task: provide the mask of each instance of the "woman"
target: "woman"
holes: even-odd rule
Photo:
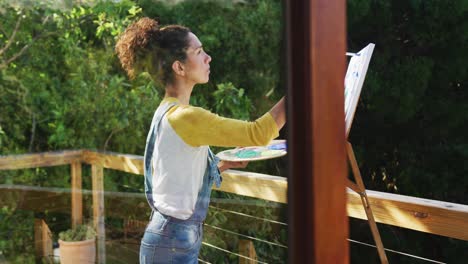
[[[140,263],[196,263],[201,245],[204,221],[208,208],[212,184],[219,186],[221,181],[220,172],[230,168],[244,168],[248,163],[219,161],[209,149],[209,145],[229,147],[259,145],[265,145],[278,135],[278,131],[285,123],[284,97],[271,110],[254,122],[249,122],[221,117],[201,108],[188,105],[194,85],[209,82],[211,57],[205,52],[199,39],[187,28],[179,25],[159,26],[158,22],[149,18],[142,18],[130,25],[120,37],[116,45],[116,51],[123,67],[132,79],[138,71],[147,71],[155,81],[161,81],[165,87],[165,97],[155,112],[146,144],[144,164],[145,168],[145,193],[152,212],[151,218],[141,242],[140,251]]]

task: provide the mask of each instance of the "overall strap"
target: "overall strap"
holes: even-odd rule
[[[144,156],[144,167],[145,187],[145,191],[146,197],[151,208],[155,207],[154,206],[152,195],[152,174],[151,163],[153,156],[156,137],[157,132],[163,117],[173,106],[178,103],[168,103],[159,107],[155,112],[151,125],[149,133],[147,137]]]
[[[208,211],[213,183],[219,188],[222,180],[217,165],[219,160],[213,153],[209,147],[208,149],[208,160],[207,167],[203,179],[203,183],[197,195],[197,200],[192,214],[189,219],[182,221],[199,222],[197,223],[204,222]],[[173,221],[180,221],[173,218],[172,222]]]
[[[212,182],[214,182],[217,188],[219,188],[221,184],[222,180],[219,169],[218,169],[217,165],[220,161],[220,159],[212,152],[210,148],[208,148],[208,156],[209,162],[208,166],[210,167],[210,175]]]

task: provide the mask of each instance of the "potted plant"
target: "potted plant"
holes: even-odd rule
[[[95,263],[96,250],[95,241],[96,233],[94,229],[90,226],[86,225],[77,225],[76,227],[59,233],[59,237],[60,261],[62,264],[83,263]]]

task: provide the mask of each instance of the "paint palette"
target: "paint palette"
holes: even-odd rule
[[[244,147],[233,149],[223,151],[217,154],[217,157],[222,160],[231,161],[250,161],[263,160],[281,157],[287,154],[287,147],[286,140],[273,140],[266,146],[258,146]]]

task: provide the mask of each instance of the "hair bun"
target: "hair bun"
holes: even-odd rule
[[[136,73],[146,71],[155,79],[159,79],[164,83],[170,82],[173,76],[172,64],[175,60],[184,61],[187,55],[185,49],[189,46],[188,39],[188,35],[191,29],[178,25],[169,25],[161,28],[158,20],[152,19],[147,17],[143,17],[128,26],[120,36],[115,46],[115,50],[122,66],[130,78],[134,78]]]
[[[140,19],[134,24],[137,29],[138,34],[137,32],[138,37],[141,42],[139,46],[143,48],[145,48],[150,44],[157,40],[159,38],[160,30],[160,26],[158,21],[147,17],[144,17]]]
[[[160,26],[158,21],[147,17],[144,17],[128,26],[125,31],[121,35],[117,43],[115,49],[123,67],[132,79],[134,76],[134,66],[137,59],[136,56],[145,52],[145,50],[150,50],[159,38],[160,32]]]

